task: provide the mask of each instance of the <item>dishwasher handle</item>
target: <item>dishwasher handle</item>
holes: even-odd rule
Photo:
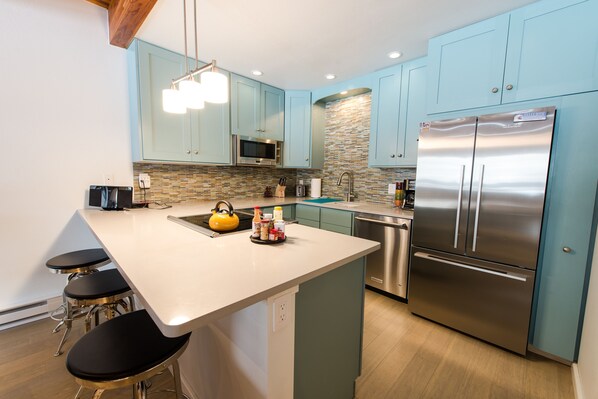
[[[407,224],[405,223],[400,224],[391,222],[373,219],[366,218],[357,216],[355,216],[355,220],[374,223],[393,227],[401,229],[408,230],[409,228]]]

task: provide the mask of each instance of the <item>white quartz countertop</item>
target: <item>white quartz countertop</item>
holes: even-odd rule
[[[376,242],[295,224],[286,225],[287,242],[275,245],[262,245],[251,243],[249,230],[211,238],[167,219],[168,215],[181,216],[208,213],[216,201],[200,201],[175,206],[169,209],[140,209],[125,211],[104,211],[97,209],[84,209],[78,211],[151,315],[163,333],[168,336],[178,336],[313,278],[374,251],[381,246]],[[232,200],[234,208],[298,203],[295,198],[279,199],[260,199]]]

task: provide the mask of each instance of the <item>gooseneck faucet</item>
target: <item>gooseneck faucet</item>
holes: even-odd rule
[[[345,201],[350,202],[352,201],[355,196],[353,190],[353,173],[349,171],[344,171],[340,176],[337,182],[337,186],[341,186],[342,180],[345,175],[348,176],[348,191],[346,191],[345,196]]]

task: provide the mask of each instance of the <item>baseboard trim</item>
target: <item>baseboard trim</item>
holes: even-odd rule
[[[577,363],[573,363],[571,367],[572,371],[572,379],[574,394],[575,399],[584,399],[584,397],[581,378],[579,371],[578,365]]]

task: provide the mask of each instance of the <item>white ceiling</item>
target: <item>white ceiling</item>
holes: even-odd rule
[[[313,89],[349,79],[408,60],[427,55],[427,39],[533,2],[534,0],[374,0],[367,1],[348,0],[197,0],[199,59],[208,62],[214,58],[222,68],[252,78],[251,71],[259,68],[265,75],[254,79],[285,89]],[[184,53],[183,26],[183,0],[159,0],[137,34],[140,39],[180,53]],[[188,20],[189,54],[193,56],[193,0],[187,0]],[[386,54],[394,50],[402,52],[403,56],[396,60],[389,59]],[[328,73],[337,74],[336,81],[328,81],[323,76]]]

